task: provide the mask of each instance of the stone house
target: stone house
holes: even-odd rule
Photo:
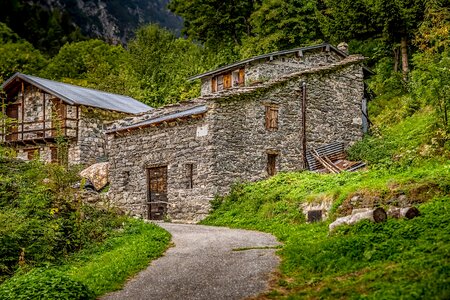
[[[161,219],[166,217],[172,220],[196,222],[204,218],[209,212],[210,202],[215,196],[227,193],[232,185],[237,182],[262,180],[280,171],[291,171],[307,169],[306,154],[308,149],[338,141],[347,146],[361,139],[368,120],[364,96],[364,75],[367,71],[362,64],[364,57],[351,55],[328,44],[295,49],[267,54],[232,64],[194,77],[202,81],[202,92],[199,98],[153,110],[138,118],[118,122],[107,131],[111,186],[109,194],[113,203],[135,215],[150,219]]]
[[[55,162],[62,159],[66,160],[71,164],[91,164],[97,161],[106,159],[106,141],[104,129],[111,122],[151,110],[152,108],[132,98],[81,87],[23,74],[17,73],[0,85],[5,94],[2,98],[2,113],[14,121],[7,125],[3,119],[2,130],[0,134],[1,142],[14,147],[17,151],[18,157],[27,160],[32,159],[37,155],[45,162]],[[61,147],[63,141],[65,146]]]

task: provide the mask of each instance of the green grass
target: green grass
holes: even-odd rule
[[[440,140],[440,133],[434,126],[435,122],[433,114],[423,111],[389,127],[378,128],[378,134],[367,137],[350,150],[352,157],[370,162],[370,170],[335,175],[306,172],[284,173],[260,182],[236,185],[228,195],[213,201],[214,212],[202,222],[203,224],[260,230],[274,234],[285,245],[278,252],[282,259],[279,278],[266,296],[270,298],[305,299],[450,299],[450,162],[445,140]],[[342,226],[330,235],[327,225],[338,216],[349,214],[353,208],[365,205],[387,207],[398,204],[400,195],[419,208],[421,215],[411,220],[389,219],[386,223],[375,224],[365,221],[352,226]],[[328,221],[307,225],[301,207],[305,202],[332,202]],[[350,200],[356,195],[362,200],[357,204]]]
[[[124,224],[123,229],[114,233],[102,243],[94,244],[60,261],[58,265],[52,264],[30,270],[19,272],[0,286],[0,299],[4,300],[17,299],[22,294],[27,291],[22,289],[25,284],[36,289],[31,296],[51,299],[60,288],[51,288],[42,291],[42,286],[54,283],[45,278],[57,278],[56,283],[85,286],[93,298],[121,288],[127,279],[146,267],[152,260],[161,256],[169,245],[170,236],[168,232],[154,224],[145,223],[134,219],[129,219]],[[57,295],[66,297],[71,294],[62,293]],[[67,291],[74,293],[73,289],[68,286]],[[40,280],[46,280],[43,284]]]
[[[168,247],[170,240],[170,234],[159,226],[135,220],[130,220],[121,234],[106,240],[106,242],[75,254],[68,259],[66,263],[58,268],[60,270],[68,276],[85,284],[98,296],[108,292],[120,289],[128,278],[135,274],[149,265],[150,261],[161,256]]]

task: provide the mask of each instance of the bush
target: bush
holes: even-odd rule
[[[36,269],[22,276],[15,277],[0,285],[0,300],[7,300],[52,299],[69,299],[74,300],[95,299],[94,295],[86,285],[67,276],[60,272],[49,269]]]

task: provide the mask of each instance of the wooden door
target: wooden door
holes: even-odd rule
[[[148,194],[148,219],[153,220],[163,220],[167,212],[167,205],[168,201],[167,192],[167,166],[160,166],[162,167],[147,168]]]
[[[267,172],[269,176],[274,176],[276,173],[277,172],[276,167],[277,154],[268,154],[267,167]]]
[[[19,114],[19,104],[9,104],[6,109],[6,113],[7,117],[12,118],[14,122],[17,122]],[[16,124],[15,125],[7,129],[6,141],[17,141],[18,139],[18,128]]]

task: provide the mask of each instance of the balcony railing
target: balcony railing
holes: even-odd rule
[[[5,126],[1,126],[0,138],[1,142],[11,144],[30,144],[54,142],[56,138],[61,137],[69,139],[78,139],[78,119],[67,118],[58,122],[53,122],[50,120],[43,121],[45,120],[30,122],[20,122],[11,124],[7,127]]]

